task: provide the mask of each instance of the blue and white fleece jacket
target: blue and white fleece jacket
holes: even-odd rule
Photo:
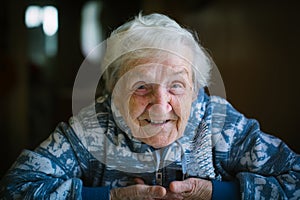
[[[264,133],[260,130],[258,122],[252,119],[248,119],[243,115],[235,110],[226,100],[215,96],[207,96],[202,90],[199,94],[198,98],[193,104],[193,109],[184,136],[169,146],[162,149],[155,149],[133,138],[128,130],[120,129],[115,122],[118,118],[112,114],[109,97],[98,98],[96,103],[84,109],[77,115],[72,117],[68,123],[60,123],[50,137],[37,147],[34,151],[24,150],[7,173],[2,179],[0,184],[0,199],[84,199],[91,197],[101,199],[109,199],[109,192],[111,188],[127,186],[133,184],[133,178],[140,177],[144,179],[146,183],[151,185],[160,184],[167,186],[171,180],[197,177],[212,180],[213,186],[213,199],[225,199],[224,194],[236,188],[240,199],[288,199],[293,200],[300,199],[300,157],[279,139]]]

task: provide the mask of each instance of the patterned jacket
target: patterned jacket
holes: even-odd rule
[[[50,137],[37,147],[34,151],[24,150],[1,181],[0,199],[81,199],[82,187],[123,187],[133,184],[133,178],[140,177],[149,185],[159,184],[167,187],[170,181],[177,179],[181,180],[188,177],[198,177],[211,180],[226,181],[236,181],[239,185],[241,199],[300,199],[300,157],[279,139],[262,132],[257,121],[246,117],[237,111],[224,99],[214,96],[208,96],[201,90],[197,99],[193,104],[193,109],[183,137],[164,149],[155,149],[133,138],[129,130],[119,128],[122,120],[112,113],[109,97],[101,97],[92,105],[84,109],[70,119],[69,123],[60,123]]]

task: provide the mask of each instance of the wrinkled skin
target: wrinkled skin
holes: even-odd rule
[[[182,136],[186,126],[190,114],[191,106],[195,96],[193,88],[192,71],[190,64],[185,60],[173,55],[165,55],[169,58],[160,62],[150,59],[137,62],[132,66],[123,71],[121,76],[118,81],[113,92],[113,101],[129,127],[134,137],[143,142],[155,148],[161,148],[169,145]]]
[[[111,189],[111,200],[119,200],[123,199],[130,200],[185,200],[210,200],[212,197],[212,185],[211,181],[209,181],[197,178],[190,178],[183,181],[177,181],[171,182],[168,190],[161,186],[151,186],[145,185],[142,179],[136,178],[136,185],[121,188]]]

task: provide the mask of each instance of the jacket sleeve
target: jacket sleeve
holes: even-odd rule
[[[231,123],[225,123],[223,134],[223,141],[226,141],[228,149],[228,156],[223,165],[227,172],[235,177],[239,180],[242,199],[252,200],[263,199],[286,199],[295,200],[300,198],[300,156],[294,152],[281,140],[271,135],[263,133],[260,129],[258,122],[256,120],[248,119],[228,105],[227,106],[227,121]]]
[[[81,199],[82,182],[79,178],[81,175],[81,171],[74,153],[68,140],[64,134],[64,129],[60,124],[49,138],[42,143],[35,151],[24,150],[7,173],[2,179],[0,185],[0,199]]]

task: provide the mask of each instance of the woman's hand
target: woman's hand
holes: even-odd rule
[[[110,192],[110,196],[111,196],[110,200],[125,200],[123,199],[130,200],[150,200],[159,199],[163,198],[166,194],[167,192],[165,188],[161,186],[153,186],[145,185],[141,179],[136,179],[137,184],[135,185],[130,186],[122,188],[116,188],[111,190]]]
[[[134,185],[122,188],[118,188],[112,189],[110,193],[111,195],[111,200],[119,200],[123,199],[132,200],[156,200],[160,199],[167,200],[211,200],[212,196],[212,185],[211,181],[201,179],[197,178],[190,178],[183,181],[175,181],[171,182],[169,188],[168,192],[164,187],[160,186],[153,186],[145,185],[141,179],[136,179],[137,185]]]
[[[197,178],[190,178],[183,181],[175,181],[171,182],[169,187],[170,191],[163,199],[174,199],[174,197],[171,197],[176,195],[176,199],[193,200],[210,200],[212,197],[212,185],[211,181],[201,179]]]

